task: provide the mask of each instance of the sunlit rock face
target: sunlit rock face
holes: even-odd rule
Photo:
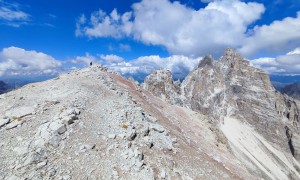
[[[137,83],[127,79],[101,66],[93,65],[91,67],[66,73],[47,81],[26,85],[13,91],[0,95],[0,179],[122,179],[255,179],[260,174],[250,174],[245,165],[240,163],[226,146],[226,139],[210,118],[188,108],[173,105],[165,101],[176,97],[180,91],[179,84],[173,81],[170,71],[159,71],[148,83],[153,83],[149,89],[152,93],[144,89]],[[154,96],[154,92],[162,98]],[[165,86],[160,82],[166,82]]]
[[[184,80],[181,85],[179,95],[183,104],[193,110],[209,116],[222,123],[224,122],[224,117],[233,117],[245,122],[252,126],[269,141],[277,145],[285,151],[291,153],[291,147],[289,144],[286,129],[287,127],[290,133],[295,134],[292,137],[293,154],[296,159],[300,161],[298,153],[300,149],[295,139],[298,137],[299,111],[299,102],[293,99],[283,95],[275,90],[271,84],[269,75],[261,70],[250,65],[249,61],[245,60],[240,54],[232,49],[227,49],[222,57],[217,61],[213,60],[211,56],[205,56],[199,64]],[[161,87],[165,86],[164,83],[172,82],[172,80],[162,81]],[[148,84],[148,88],[151,92],[151,85],[146,80],[144,84]],[[163,96],[169,97],[167,94]]]
[[[219,61],[206,60],[209,58],[205,57],[199,64],[198,68],[192,71],[183,82],[183,86],[182,89],[188,103],[192,109],[222,120],[223,116],[229,116],[244,119],[248,122],[253,125],[262,133],[269,136],[276,143],[280,138],[282,142],[285,138],[282,134],[284,134],[284,130],[276,125],[281,121],[276,111],[275,104],[275,90],[272,86],[268,74],[257,68],[250,66],[249,62],[243,58],[240,54],[232,49],[227,49]],[[277,133],[281,134],[279,138]]]
[[[143,85],[144,89],[148,90],[154,94],[154,95],[159,97],[172,104],[182,104],[182,102],[180,98],[180,82],[178,81],[174,82],[173,79],[172,74],[169,70],[157,70],[155,71],[145,78],[144,83]]]
[[[178,81],[174,82],[171,72],[166,70],[156,70],[147,78],[142,86],[134,81],[127,79],[100,65],[93,65],[87,68],[66,73],[47,81],[26,85],[13,91],[0,95],[0,179],[84,179],[88,178],[117,179],[300,179],[300,166],[299,159],[300,139],[298,127],[299,102],[274,90],[270,83],[269,76],[260,70],[251,66],[235,51],[228,49],[219,61],[213,60],[211,56],[206,56],[185,79],[182,83]]]

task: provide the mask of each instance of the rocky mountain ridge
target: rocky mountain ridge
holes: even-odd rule
[[[245,167],[238,165],[238,162],[226,147],[226,141],[210,119],[198,113],[185,108],[171,105],[154,96],[135,83],[120,76],[100,66],[96,66],[62,75],[57,78],[43,82],[30,84],[0,96],[0,134],[1,146],[0,179],[82,179],[86,178],[93,179],[194,179],[205,178],[223,179],[250,178],[256,177],[247,171]]]
[[[177,92],[178,96],[175,98],[180,98],[184,106],[208,116],[213,117],[214,120],[222,124],[231,123],[229,118],[233,118],[248,124],[280,150],[293,155],[296,160],[300,163],[299,128],[299,109],[300,105],[299,101],[293,99],[278,92],[272,86],[268,74],[259,69],[252,67],[248,61],[243,59],[241,55],[232,49],[228,49],[219,61],[214,61],[211,56],[206,56],[199,64],[183,81],[180,87],[181,91]],[[152,75],[150,75],[145,83],[144,87],[151,91],[151,79]],[[172,90],[174,87],[168,90],[164,90],[160,92],[155,92],[154,94],[166,97],[173,97],[163,94]],[[253,156],[246,153],[237,152],[241,158]],[[162,81],[169,85],[164,85],[161,87],[168,87],[172,86],[172,81]],[[155,72],[157,74],[165,74],[161,70],[159,73]],[[168,100],[168,102],[174,102],[174,100]],[[160,90],[159,86],[156,90]],[[262,161],[261,164],[265,165]],[[246,148],[245,150],[251,150]]]
[[[54,79],[38,83],[29,84],[19,89],[0,95],[0,160],[0,179],[139,179],[300,179],[300,174],[298,137],[297,124],[298,102],[275,91],[270,85],[267,74],[251,66],[237,53],[229,48],[220,61],[215,61],[207,55],[182,83],[174,82],[170,71],[158,70],[145,79],[145,83],[140,85],[98,65],[64,74]]]

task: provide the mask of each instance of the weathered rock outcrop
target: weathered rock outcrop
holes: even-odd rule
[[[300,110],[300,102],[290,97],[285,94],[284,95],[279,92],[276,92],[275,103],[275,105],[277,112],[279,116],[282,120],[286,126],[285,127],[286,132],[288,131],[290,133],[286,133],[290,150],[294,157],[300,162],[300,129],[299,125],[300,117],[299,118]]]
[[[277,142],[278,138],[278,134],[276,132],[281,131],[281,135],[279,135],[282,139],[284,132],[277,124],[282,121],[279,118],[275,108],[275,91],[271,84],[269,77],[266,73],[259,69],[250,66],[249,62],[243,59],[240,54],[230,49],[228,49],[220,60],[213,63],[204,64],[203,62],[207,62],[206,58],[200,62],[198,68],[191,72],[182,83],[183,96],[186,97],[188,103],[192,109],[211,116],[222,121],[223,116],[237,117],[245,120],[256,127],[259,132],[270,136],[273,142]]]
[[[235,52],[231,49],[228,49],[219,61],[212,63],[205,58],[199,64],[198,68],[191,72],[183,82],[183,92],[191,109],[212,116],[217,119],[220,119],[223,123],[223,116],[233,117],[244,120],[255,128],[261,134],[267,139],[280,147],[290,148],[284,127],[286,126],[290,127],[290,131],[296,135],[299,131],[297,129],[299,121],[298,116],[299,112],[297,103],[292,99],[282,95],[273,88],[267,74],[259,69],[250,66],[249,62],[243,59],[239,53]],[[293,155],[300,163],[299,153],[300,149],[295,146]],[[293,144],[297,143],[294,139]]]
[[[216,133],[216,128],[209,118],[189,109],[171,105],[159,98],[155,97],[148,91],[140,87],[136,83],[122,77],[100,66],[93,66],[88,68],[74,71],[51,80],[27,85],[14,91],[0,95],[0,179],[129,179],[255,179],[258,175],[249,173],[230,152],[226,147],[226,140]],[[165,80],[172,79],[166,76]]]
[[[0,95],[0,179],[127,179],[281,179],[300,179],[300,164],[295,159],[299,160],[300,138],[298,131],[298,102],[277,92],[271,87],[268,75],[252,66],[237,53],[229,48],[219,62],[207,55],[182,83],[174,82],[170,71],[158,70],[146,79],[143,88],[138,84],[100,66],[95,65],[88,68],[71,72],[45,82],[30,84],[11,92]]]
[[[286,96],[284,96],[275,90],[271,84],[268,74],[259,69],[254,67],[237,52],[232,49],[227,49],[225,53],[219,61],[215,61],[209,56],[204,57],[197,67],[185,78],[181,85],[180,97],[186,106],[193,110],[209,116],[220,122],[220,127],[231,128],[222,124],[230,124],[233,118],[250,125],[253,129],[248,135],[256,136],[252,139],[245,137],[249,141],[261,141],[255,133],[260,134],[279,151],[292,155],[300,162],[299,154],[300,150],[299,145],[299,135],[298,125],[299,103]],[[237,148],[236,153],[242,159],[245,157],[251,158],[259,155],[257,154],[248,155],[245,151],[252,152],[251,147],[247,147],[247,143],[242,147],[238,146],[244,142],[234,137],[229,134],[234,132],[242,136],[242,132],[233,130],[229,131],[223,128],[224,133],[235,148]],[[258,164],[253,160],[253,164],[264,174],[270,178],[274,177],[268,173],[269,171],[276,172],[275,170],[260,168],[261,164],[264,166],[269,166],[262,161]],[[269,152],[269,155],[266,150],[266,157],[273,156]],[[274,162],[280,156],[274,155]],[[244,127],[237,123],[234,125]],[[290,136],[287,135],[287,128],[289,132]],[[235,141],[241,141],[238,145]],[[269,145],[264,146],[267,150]]]
[[[289,122],[293,127],[298,129],[299,128],[299,124],[300,116],[299,118],[300,110],[300,102],[290,97],[285,94],[284,95],[277,91],[276,90],[275,103],[275,107],[279,116],[283,119],[287,119]]]
[[[180,82],[174,82],[173,79],[172,74],[170,71],[161,69],[162,70],[156,70],[148,76],[145,78],[143,86],[144,88],[145,89],[151,92],[155,95],[172,104],[182,104],[179,94],[180,92]]]

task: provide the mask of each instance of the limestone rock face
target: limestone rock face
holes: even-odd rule
[[[227,49],[219,61],[214,61],[211,56],[205,56],[196,68],[192,70],[182,83],[180,89],[174,86],[171,73],[167,71],[160,70],[153,73],[145,79],[145,88],[157,96],[162,97],[168,101],[173,103],[180,102],[185,102],[178,105],[183,104],[194,110],[210,116],[216,119],[223,121],[223,117],[228,116],[237,117],[245,120],[256,128],[262,134],[269,137],[270,140],[275,143],[283,144],[286,140],[284,128],[285,117],[293,127],[298,127],[299,119],[299,103],[292,99],[276,91],[271,84],[268,74],[259,69],[254,67],[237,52],[232,49]],[[173,101],[180,98],[181,100]]]
[[[199,68],[206,66],[213,66],[213,62],[214,64],[213,60],[214,61],[211,56],[205,56],[202,61],[199,62],[198,67]]]
[[[199,64],[197,68],[192,71],[184,80],[181,87],[183,96],[186,98],[186,102],[189,107],[194,110],[199,111],[204,114],[213,114],[214,117],[217,117],[221,112],[221,107],[225,105],[224,96],[224,92],[223,90],[225,85],[225,81],[220,72],[220,68],[217,67],[217,62],[215,62],[209,57],[205,57]]]
[[[240,164],[233,154],[226,147],[226,139],[222,139],[222,135],[213,124],[209,118],[187,108],[172,105],[161,99],[153,96],[153,92],[166,94],[168,99],[177,96],[180,83],[172,81],[172,75],[168,72],[157,72],[161,75],[164,75],[162,79],[157,78],[157,82],[167,82],[166,86],[150,81],[156,87],[148,91],[142,88],[136,83],[129,80],[100,66],[91,66],[91,67],[61,75],[55,79],[28,85],[14,91],[0,95],[0,179],[124,179],[244,179],[254,179],[260,175],[250,173],[244,164]]]
[[[173,79],[172,74],[170,71],[166,70],[155,70],[155,71],[145,78],[144,84],[143,85],[144,89],[148,90],[149,91],[154,95],[159,97],[163,99],[172,104],[182,104],[182,103],[179,96],[180,90],[178,82],[174,82]]]
[[[275,104],[269,101],[269,99],[274,97],[274,90],[271,85],[268,75],[262,71],[249,65],[249,62],[243,59],[239,53],[235,52],[231,49],[228,49],[220,60],[207,63],[206,57],[200,62],[198,68],[191,72],[182,83],[182,92],[190,105],[191,109],[199,111],[205,114],[211,115],[218,119],[220,116],[231,115],[238,116],[242,115],[247,119],[251,119],[256,122],[261,118],[267,119],[276,116],[276,112],[274,111]]]
[[[278,115],[283,119],[287,119],[293,127],[298,128],[299,128],[299,122],[300,116],[299,118],[300,108],[300,102],[290,97],[285,94],[284,95],[277,91],[276,94],[275,105]]]
[[[52,80],[27,85],[14,91],[0,95],[0,179],[158,179],[300,179],[299,164],[294,157],[299,161],[300,137],[298,133],[298,102],[275,91],[270,84],[268,75],[252,66],[232,49],[228,49],[220,61],[215,61],[209,56],[205,57],[183,82],[174,82],[169,71],[159,70],[151,74],[145,81],[143,87],[101,66],[94,66],[64,74]]]
[[[296,159],[300,162],[300,136],[299,123],[300,119],[299,115],[300,111],[300,102],[290,97],[285,94],[284,95],[279,92],[276,92],[275,103],[275,105],[278,115],[286,125],[286,127],[291,135],[287,135],[287,138],[292,140],[289,143],[289,147],[291,152]]]
[[[254,67],[237,52],[232,49],[227,49],[219,61],[215,61],[209,56],[204,57],[197,67],[185,78],[181,85],[180,96],[184,105],[195,111],[202,113],[210,117],[220,124],[224,132],[231,143],[236,145],[232,148],[237,148],[239,152],[248,151],[252,151],[251,147],[244,147],[252,141],[261,141],[259,136],[255,135],[257,133],[282,152],[294,156],[300,163],[299,154],[300,150],[299,145],[299,132],[298,128],[299,118],[299,103],[291,98],[276,91],[271,84],[268,74],[259,69]],[[232,127],[222,125],[225,123],[243,127],[239,122],[245,123],[252,128],[255,133],[249,132],[249,139],[252,133],[254,138],[252,139],[242,147],[238,147],[245,142],[241,140],[240,144],[236,144],[235,136],[230,135],[234,132],[244,137],[243,131],[238,132],[235,128],[231,131],[225,130]],[[267,176],[272,179],[272,176],[267,173],[270,169],[266,171],[256,164],[256,166]],[[238,153],[241,159],[249,155],[246,153]],[[238,123],[228,122],[232,119],[239,119]],[[254,157],[259,155],[252,154],[249,158]],[[265,157],[273,156],[272,153]],[[279,158],[274,157],[274,161]],[[163,83],[159,86],[164,87]],[[165,97],[170,97],[166,94]]]
[[[244,120],[255,128],[260,133],[273,143],[280,144],[287,147],[284,125],[282,123],[282,119],[278,114],[275,106],[276,102],[276,95],[275,90],[272,86],[268,74],[257,68],[250,66],[249,62],[243,59],[243,57],[232,49],[227,49],[226,51],[219,61],[215,61],[212,63],[205,58],[200,62],[198,68],[191,72],[182,83],[182,91],[183,95],[186,99],[187,104],[194,110],[218,119],[223,123],[223,118],[226,116],[233,117]]]

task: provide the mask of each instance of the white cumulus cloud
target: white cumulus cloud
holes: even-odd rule
[[[77,56],[74,60],[70,61],[74,64],[80,64],[89,65],[91,61],[92,62],[98,61],[97,60],[97,58],[93,56],[88,53],[86,53],[85,56]]]
[[[243,46],[240,50],[245,55],[253,54],[258,51],[261,50],[269,52],[285,52],[296,47],[300,46],[300,12],[298,12],[296,18],[288,17],[280,21],[274,21],[269,25],[257,26],[252,30],[252,35],[248,37]]]
[[[300,46],[300,10],[296,17],[287,17],[283,19],[278,19],[269,24],[258,25],[252,28],[252,26],[261,16],[265,11],[264,4],[253,2],[243,2],[240,0],[201,0],[206,3],[206,7],[199,9],[193,9],[184,5],[177,1],[172,2],[169,0],[143,0],[132,5],[132,10],[123,14],[118,13],[116,9],[109,13],[101,10],[92,13],[89,18],[82,16],[84,20],[79,19],[77,23],[76,34],[93,38],[103,38],[107,37],[120,38],[124,37],[134,39],[148,45],[156,45],[165,47],[172,55],[200,56],[211,54],[217,57],[223,54],[224,50],[228,47],[232,47],[239,50],[245,56],[249,58],[258,53],[266,53],[274,55],[285,52],[296,47]]]
[[[289,75],[299,75],[300,73],[300,48],[296,48],[296,49],[284,55],[279,56],[275,58],[259,58],[251,61],[252,65],[256,67],[260,68],[270,73],[270,74]]]
[[[0,76],[21,75],[35,75],[52,74],[56,74],[58,71],[58,69],[61,65],[61,63],[50,56],[41,52],[32,51],[28,51],[24,49],[16,47],[7,47],[9,48],[4,48],[0,53]]]
[[[300,48],[299,47],[287,53],[287,55],[300,55]]]
[[[115,64],[108,66],[110,68],[121,73],[121,74],[128,75],[137,76],[150,74],[153,71],[157,69],[166,69],[170,70],[173,74],[174,78],[178,79],[182,79],[184,77],[198,64],[201,59],[202,58],[190,58],[186,56],[180,55],[171,55],[173,56],[165,57],[165,58],[158,56],[143,56],[133,60],[126,62]]]
[[[77,22],[76,35],[83,35],[97,38],[110,37],[118,38],[125,37],[131,37],[146,44],[159,45],[166,47],[168,51],[174,54],[181,54],[190,56],[194,55],[197,56],[205,54],[216,54],[221,55],[226,47],[238,47],[242,46],[245,39],[248,26],[260,18],[265,9],[262,4],[250,2],[249,3],[241,2],[238,0],[221,0],[208,3],[206,7],[198,10],[195,10],[185,6],[176,1],[171,3],[169,0],[142,0],[141,2],[133,4],[131,12],[120,14],[115,10],[108,14],[100,10],[91,14],[89,20]]]
[[[85,35],[89,37],[110,37],[119,38],[123,36],[128,35],[131,33],[131,28],[132,24],[130,21],[131,16],[132,18],[131,12],[125,13],[123,15],[119,15],[116,9],[115,9],[109,14],[105,14],[107,13],[101,10],[94,12],[93,12],[88,20],[87,19],[85,15],[81,15],[76,24],[76,30],[75,34],[78,36]]]
[[[109,64],[120,63],[124,61],[125,60],[121,57],[116,55],[111,54],[109,55],[100,55],[100,57],[103,63],[105,64]]]
[[[145,76],[149,74],[153,71],[161,68],[170,70],[173,74],[175,79],[181,79],[185,77],[199,62],[202,58],[191,58],[186,56],[180,55],[174,55],[167,57],[161,57],[157,55],[148,56],[144,56],[131,60],[127,61],[123,58],[119,56],[111,54],[112,55],[98,55],[98,57],[93,56],[87,53],[85,56],[79,56],[73,61],[75,62],[82,61],[88,62],[100,63],[112,70],[116,71],[123,75],[132,76],[140,80],[143,80]]]

